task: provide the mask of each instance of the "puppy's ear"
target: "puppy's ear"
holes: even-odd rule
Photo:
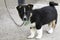
[[[18,11],[19,7],[19,6],[17,6],[16,8]]]
[[[16,8],[18,12],[21,12],[20,8],[23,6],[17,6]]]
[[[16,7],[17,10],[21,8],[23,6],[19,5]]]
[[[33,8],[33,4],[28,4],[29,9],[30,8]]]

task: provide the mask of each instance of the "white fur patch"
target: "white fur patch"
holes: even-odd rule
[[[33,38],[35,35],[36,30],[37,29],[33,28],[31,30],[30,28],[31,34],[31,35],[27,37],[29,38]],[[33,23],[31,23],[30,27],[34,27],[35,26],[35,22]]]
[[[25,18],[27,18],[25,14],[24,17]]]
[[[24,7],[24,12],[26,12],[26,9]]]
[[[31,30],[30,28],[31,34],[31,35],[27,37],[29,38],[33,38],[35,35],[36,30],[37,29],[33,28]]]
[[[32,15],[32,13],[30,13],[30,18]]]
[[[36,38],[41,38],[43,33],[43,29],[42,28],[38,30],[37,29],[37,34]]]
[[[53,28],[51,27],[49,31],[47,32],[51,34],[52,32],[53,34]]]
[[[31,26],[33,27],[37,24],[35,22],[30,24],[32,25]]]

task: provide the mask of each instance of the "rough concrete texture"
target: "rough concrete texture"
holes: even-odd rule
[[[34,3],[38,2],[43,3],[48,3],[49,1],[60,2],[59,0],[25,0],[25,3]]]
[[[9,13],[7,12],[7,9],[6,10],[5,3],[4,3],[4,0],[0,0],[0,40],[60,40],[60,26],[59,25],[60,25],[60,6],[58,6],[56,8],[58,12],[58,22],[57,22],[57,25],[54,32],[52,34],[48,34],[46,31],[47,28],[46,27],[49,27],[47,25],[45,25],[43,27],[44,28],[43,37],[41,39],[35,39],[34,37],[33,39],[27,39],[27,36],[30,35],[29,27],[28,26],[22,26],[22,27],[19,27],[17,25],[16,26],[12,19],[10,18]],[[19,17],[17,10],[16,10],[16,6],[17,6],[17,0],[7,0],[6,4],[7,2],[8,10],[9,10],[10,14],[17,24],[20,25],[22,23],[22,20]],[[34,8],[42,7],[49,4],[40,3],[40,2],[38,2],[34,4],[35,5]],[[37,3],[39,3],[37,4]],[[39,4],[39,5],[38,5]]]

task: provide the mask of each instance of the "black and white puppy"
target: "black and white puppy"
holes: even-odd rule
[[[51,27],[51,28],[48,32],[48,33],[52,33],[57,23],[57,11],[55,7],[53,7],[58,5],[58,4],[54,2],[49,2],[49,6],[44,7],[39,9],[34,9],[33,11],[32,7],[33,9],[33,5],[32,4],[24,5],[19,5],[16,7],[18,11],[19,15],[23,21],[26,21],[30,20],[30,22],[34,24],[35,23],[36,24],[35,27],[30,27],[31,33],[31,35],[27,38],[33,38],[35,36],[35,32],[37,32],[38,36],[37,34],[36,38],[41,38],[42,36],[43,31],[42,26],[42,25],[49,24],[47,25]]]

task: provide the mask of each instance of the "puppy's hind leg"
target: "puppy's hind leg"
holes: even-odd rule
[[[52,23],[52,26],[54,30],[56,26],[56,21],[55,19]]]
[[[48,32],[49,33],[51,34],[51,32],[52,34],[55,28],[56,24],[55,22],[57,21],[53,20],[54,21],[50,22],[51,23],[47,25],[50,27],[50,28]]]

